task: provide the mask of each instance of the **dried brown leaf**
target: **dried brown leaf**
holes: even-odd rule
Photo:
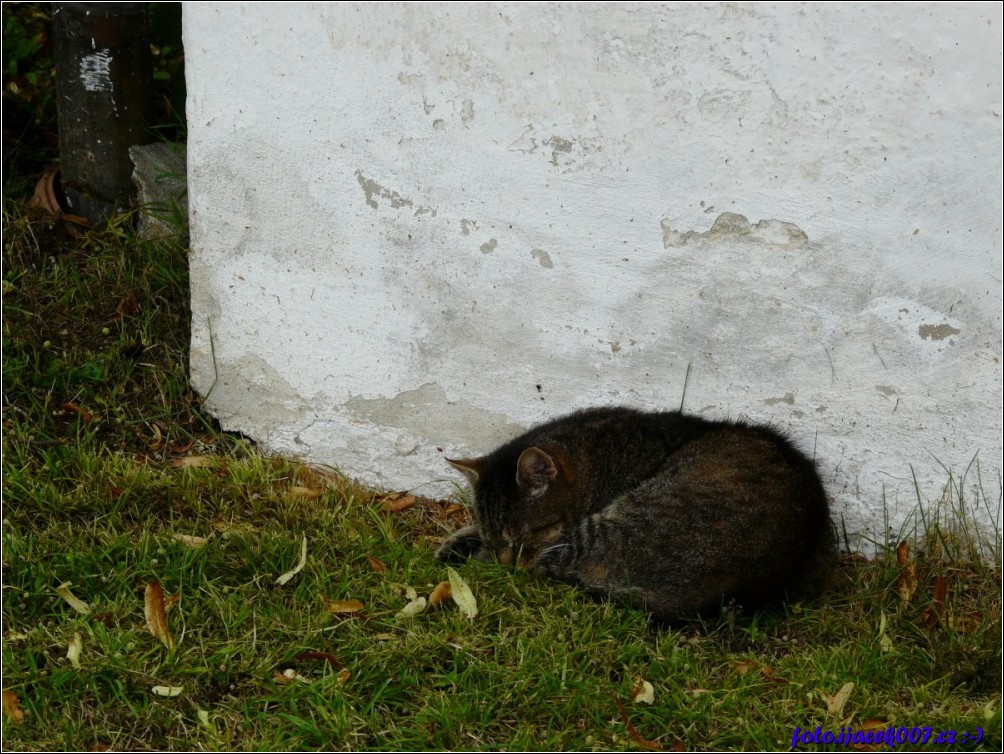
[[[152,439],[146,443],[151,451],[157,451],[162,447],[163,441],[163,436],[162,431],[158,423],[155,422],[151,424],[153,435]]]
[[[623,721],[631,738],[640,746],[647,749],[661,751],[666,750],[657,742],[648,740],[642,737],[631,722],[623,703],[615,697],[614,700]]]
[[[351,673],[347,669],[343,669],[338,675],[338,679],[339,683],[343,685],[349,681]]]
[[[376,558],[367,555],[367,559],[371,568],[374,572],[381,573],[387,573],[389,569],[386,565]]]
[[[382,509],[387,512],[399,512],[411,507],[416,503],[417,499],[414,495],[403,493],[393,493],[382,498]]]
[[[321,495],[322,490],[318,489],[314,489],[302,486],[291,486],[288,491],[288,495],[309,499],[315,499]]]
[[[171,462],[171,466],[176,469],[195,468],[207,468],[217,466],[217,459],[209,456],[190,455],[177,458]]]
[[[299,682],[308,684],[313,683],[309,678],[297,672],[296,668],[288,667],[281,671],[273,669],[273,677],[279,684],[288,684],[294,682]]]
[[[362,602],[354,599],[342,600],[335,600],[322,597],[322,600],[327,611],[334,613],[355,613],[363,610],[364,606]]]
[[[130,292],[123,297],[118,304],[115,310],[117,317],[124,315],[132,316],[138,314],[140,310],[140,304],[137,296],[134,292]]]
[[[915,563],[909,558],[909,544],[904,539],[897,548],[897,562],[901,569],[897,584],[897,591],[900,597],[903,602],[909,602],[917,588],[917,576]]]
[[[789,684],[790,681],[781,677],[775,676],[773,668],[769,666],[761,666],[761,677],[774,683],[781,684]]]
[[[176,533],[172,535],[172,538],[176,540],[192,547],[197,548],[204,546],[208,542],[207,538],[200,536]]]
[[[95,417],[89,410],[71,402],[66,402],[60,405],[62,409],[72,413],[76,413],[85,423],[89,423],[93,422]]]
[[[190,440],[188,442],[182,443],[180,440],[169,447],[170,452],[175,455],[187,452],[194,445],[194,441]]]
[[[11,722],[18,723],[22,722],[26,716],[20,706],[18,697],[14,692],[7,689],[3,689],[2,694],[2,705],[4,713]]]
[[[877,718],[871,718],[856,726],[856,729],[863,732],[881,730],[885,729],[888,725],[888,721]],[[880,749],[882,744],[856,743],[851,742],[848,746],[857,751],[874,751]]]
[[[301,652],[293,658],[298,662],[315,661],[321,661],[330,663],[333,667],[341,669],[345,666],[333,655],[325,652]]]
[[[979,629],[983,622],[983,617],[975,613],[971,613],[966,615],[961,615],[955,618],[954,625],[955,630],[960,633],[967,634],[972,633]]]
[[[744,675],[758,667],[758,663],[754,660],[746,660],[744,661],[732,663],[732,671],[736,674],[741,676]]]
[[[936,578],[934,589],[934,608],[940,617],[944,612],[945,603],[947,596],[947,581],[944,576],[939,574]]]
[[[930,628],[933,628],[946,619],[945,611],[945,604],[947,596],[947,581],[944,576],[939,574],[935,580],[932,605],[925,609],[920,618],[920,622]]]
[[[842,713],[846,703],[855,686],[853,682],[847,682],[832,696],[824,692],[819,692],[827,706],[827,710],[828,714],[835,717],[839,717]]]
[[[897,565],[901,567],[901,568],[905,566],[910,562],[909,553],[909,543],[904,539],[897,547],[896,553],[897,557]]]
[[[157,582],[150,582],[145,589],[144,600],[144,612],[147,626],[151,634],[157,638],[169,649],[174,649],[174,641],[167,626],[164,595],[161,585]]]
[[[429,605],[432,607],[436,607],[445,600],[452,600],[452,591],[449,581],[441,581],[434,589],[429,598]]]

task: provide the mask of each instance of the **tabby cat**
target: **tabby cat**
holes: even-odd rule
[[[708,613],[732,601],[750,609],[785,599],[815,596],[822,588],[836,551],[826,496],[813,462],[774,429],[740,422],[712,421],[675,412],[647,413],[627,408],[598,408],[579,412],[539,426],[483,457],[448,461],[469,478],[474,488],[474,524],[450,535],[435,555],[447,562],[473,557],[528,567],[543,575],[576,585],[592,594],[644,608],[657,621],[672,622]]]

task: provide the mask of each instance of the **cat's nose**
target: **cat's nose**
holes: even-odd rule
[[[512,565],[514,558],[514,552],[512,547],[508,546],[499,550],[498,557],[499,562],[505,565]]]

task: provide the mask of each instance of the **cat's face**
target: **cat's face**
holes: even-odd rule
[[[474,518],[486,547],[504,564],[531,565],[540,552],[561,541],[569,511],[567,504],[568,491],[567,472],[563,467],[561,452],[532,447],[522,451],[515,463],[490,456],[448,462],[467,476],[474,488]]]

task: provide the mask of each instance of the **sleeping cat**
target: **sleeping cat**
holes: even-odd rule
[[[647,413],[627,408],[598,408],[579,412],[539,426],[481,458],[448,461],[469,478],[474,488],[474,524],[451,535],[435,554],[441,560],[453,561],[471,557],[527,566],[539,573],[578,586],[592,594],[645,608],[656,621],[672,622],[710,612],[733,600],[745,608],[819,594],[837,552],[826,497],[814,464],[774,429],[739,422],[711,421],[674,412]]]

